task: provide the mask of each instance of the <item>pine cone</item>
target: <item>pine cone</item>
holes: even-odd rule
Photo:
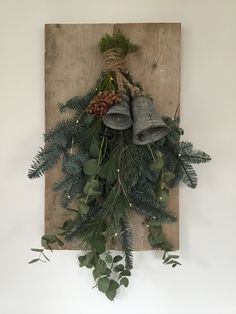
[[[104,115],[109,110],[111,106],[121,101],[121,99],[120,95],[115,93],[115,91],[102,91],[104,92],[99,92],[91,101],[88,107],[87,111],[92,114],[98,117],[100,117]]]

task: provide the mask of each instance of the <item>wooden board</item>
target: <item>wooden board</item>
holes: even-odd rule
[[[144,23],[140,24],[49,24],[45,26],[45,129],[52,128],[57,121],[65,117],[60,114],[56,105],[76,95],[82,95],[93,86],[103,67],[103,59],[97,47],[99,39],[106,33],[112,34],[120,29],[132,42],[141,46],[141,53],[127,57],[127,65],[136,80],[140,81],[146,92],[152,96],[159,112],[173,116],[180,102],[180,58],[181,36],[181,25],[177,23]],[[45,233],[58,233],[57,227],[62,225],[64,220],[69,217],[68,212],[60,206],[60,194],[52,192],[53,183],[59,180],[61,174],[59,165],[45,176]],[[135,250],[151,250],[147,240],[148,230],[141,215],[133,213],[130,218],[135,238]],[[165,234],[177,250],[179,246],[179,226],[178,223],[164,226]],[[179,208],[179,196],[178,189],[174,189],[170,194],[169,207],[175,211],[178,216]],[[67,243],[63,249],[79,249],[79,244],[75,241]]]

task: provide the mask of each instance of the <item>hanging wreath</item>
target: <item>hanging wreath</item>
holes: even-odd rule
[[[61,193],[61,204],[66,209],[71,210],[70,205],[73,200],[78,205],[73,210],[73,218],[66,220],[62,226],[58,226],[59,232],[55,235],[46,235],[42,237],[43,246],[50,249],[53,242],[63,246],[63,242],[75,239],[84,244],[85,254],[79,257],[80,266],[90,268],[97,286],[110,300],[114,299],[120,286],[128,287],[132,266],[133,237],[129,219],[130,212],[135,211],[145,216],[149,230],[148,240],[152,247],[163,251],[163,262],[174,267],[180,264],[177,256],[170,253],[173,248],[163,233],[162,224],[176,223],[176,216],[167,206],[170,189],[182,181],[190,188],[197,187],[197,175],[191,164],[209,162],[210,156],[204,152],[194,149],[191,143],[179,140],[184,131],[179,127],[179,118],[165,116],[161,118],[154,106],[152,99],[133,78],[127,68],[125,58],[127,54],[136,52],[139,48],[131,43],[122,33],[118,32],[112,36],[107,34],[100,39],[99,48],[104,57],[105,69],[97,80],[95,87],[82,97],[76,96],[59,105],[60,111],[73,110],[74,116],[70,119],[61,121],[51,130],[47,131],[44,137],[46,146],[39,151],[28,173],[29,178],[38,178],[54,167],[61,159],[63,176],[60,182],[55,182],[54,191]],[[40,254],[39,258],[33,260],[29,263],[49,260],[42,249],[32,249]],[[119,244],[122,253],[115,255],[110,249]]]

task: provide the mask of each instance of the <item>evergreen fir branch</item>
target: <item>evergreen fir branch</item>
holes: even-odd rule
[[[129,191],[129,196],[136,201],[141,203],[143,204],[147,204],[147,206],[156,207],[157,202],[158,203],[157,199],[157,195],[155,191],[154,190],[153,185],[144,178],[142,178],[139,182],[133,189]]]
[[[103,53],[110,49],[118,48],[122,50],[124,54],[125,55],[129,53],[135,52],[138,50],[138,46],[131,43],[130,41],[122,32],[118,31],[118,32],[113,34],[113,36],[107,33],[100,39],[99,44],[99,48],[102,54]]]
[[[105,214],[106,211],[101,207],[94,208],[96,209],[90,211],[85,217],[80,219],[81,220],[76,221],[71,229],[66,231],[65,238],[68,242],[74,239],[79,238],[83,241],[83,239],[89,239],[95,233],[103,228],[103,224],[102,222],[104,218]]]
[[[99,176],[107,181],[108,184],[112,184],[116,179],[117,181],[117,163],[115,158],[112,154],[109,159],[104,163],[101,166],[99,172]]]
[[[55,167],[60,157],[63,152],[62,148],[54,145],[50,145],[43,148],[42,147],[36,156],[28,172],[28,176],[30,179],[34,178],[38,178],[54,167]]]
[[[178,143],[180,140],[180,138],[184,133],[183,129],[179,127],[179,121],[180,123],[179,117],[172,118],[168,116],[163,116],[162,118],[165,123],[170,127],[170,131],[168,135],[166,137],[164,142],[165,144],[166,140],[170,143],[174,144],[178,144]]]
[[[195,188],[197,185],[197,175],[195,171],[189,162],[185,160],[182,156],[180,148],[180,143],[177,145],[173,145],[169,143],[166,143],[165,156],[165,166],[168,170],[169,171],[174,173],[175,174],[175,178],[170,182],[167,184],[171,187],[173,187],[177,185],[179,181],[183,181],[187,186],[191,188]]]
[[[69,177],[65,177],[64,179],[60,181],[55,183],[53,188],[54,192],[60,192],[65,190],[68,191],[70,190],[74,182],[74,178],[70,176]]]
[[[126,214],[124,214],[120,220],[120,239],[122,246],[122,250],[124,251],[125,257],[126,268],[128,269],[132,269],[133,267],[133,255],[132,253],[134,244],[133,241],[133,234],[131,228],[129,224],[128,218]]]
[[[72,175],[72,176],[80,174],[82,171],[83,166],[84,162],[88,160],[89,158],[89,156],[87,152],[79,152],[79,153],[71,155],[67,154],[63,156],[62,169],[63,173],[67,174],[68,175]]]
[[[96,95],[96,91],[95,89],[91,89],[85,96],[75,96],[65,102],[64,104],[62,103],[59,104],[59,108],[60,112],[64,112],[69,109],[70,110],[76,110],[77,112],[77,114],[82,114],[83,111],[85,111],[93,97]]]
[[[206,153],[200,150],[198,150],[194,149],[193,144],[189,142],[185,141],[181,142],[180,141],[179,154],[181,154],[181,158],[185,161],[191,163],[196,164],[209,162],[211,159],[211,157]]]
[[[147,206],[146,204],[142,204],[140,203],[138,204],[134,201],[132,201],[132,208],[137,212],[141,214],[147,216],[145,217],[153,219],[159,223],[164,223],[168,224],[176,222],[177,219],[175,213],[171,210],[163,207],[159,207],[159,208]]]
[[[71,176],[65,177],[62,181],[55,184],[54,187],[54,191],[57,192],[62,192],[61,195],[61,203],[62,207],[67,208],[69,204],[83,192],[83,188],[86,182],[85,176],[79,175],[77,176]]]
[[[191,165],[180,158],[179,163],[180,166],[182,170],[182,174],[181,177],[182,181],[189,187],[192,188],[196,188],[197,184],[197,175],[195,171]]]
[[[89,127],[88,129],[87,127],[84,137],[84,144],[87,149],[89,149],[93,141],[99,137],[100,135],[101,137],[102,127],[102,119],[100,118],[96,119],[94,119],[91,123]]]
[[[132,189],[138,182],[140,178],[142,178],[147,173],[148,165],[149,161],[151,160],[151,156],[149,151],[148,151],[146,146],[140,146],[132,144],[126,147],[120,154],[120,160],[122,181],[124,182],[127,189],[128,190]]]
[[[49,129],[44,135],[44,138],[45,142],[55,143],[59,145],[64,147],[66,146],[68,141],[67,142],[68,137],[70,138],[74,133],[75,123],[74,119],[68,119],[58,122],[56,125],[53,129]]]

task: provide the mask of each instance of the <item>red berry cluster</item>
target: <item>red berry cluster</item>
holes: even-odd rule
[[[121,99],[120,95],[116,94],[115,91],[102,91],[104,92],[99,92],[91,101],[88,107],[88,112],[98,117],[100,117],[104,115],[108,111],[111,106],[121,101]]]

